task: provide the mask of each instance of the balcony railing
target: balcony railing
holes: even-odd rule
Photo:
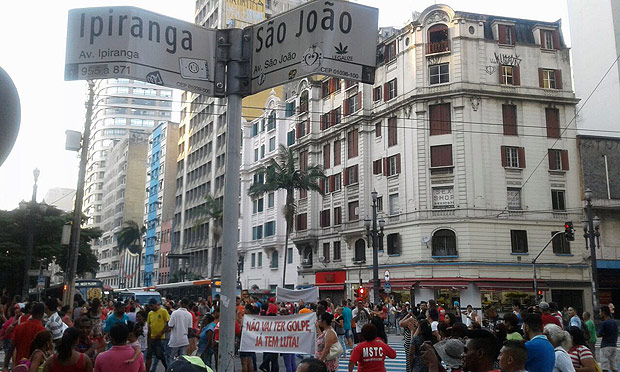
[[[450,50],[450,44],[449,40],[444,40],[442,41],[436,42],[432,42],[428,43],[428,54],[433,54],[438,53],[449,52]]]

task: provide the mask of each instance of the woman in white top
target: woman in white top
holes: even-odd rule
[[[547,324],[544,328],[544,333],[555,348],[555,364],[553,372],[575,372],[575,370],[570,357],[567,351],[572,347],[572,340],[570,334],[554,324]]]

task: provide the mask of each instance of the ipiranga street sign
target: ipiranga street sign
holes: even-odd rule
[[[214,92],[214,77],[216,43],[215,38],[217,32],[190,23],[134,7],[103,7],[95,8],[74,9],[69,11],[65,71],[65,80],[77,80],[118,78],[122,77],[136,79],[154,84],[212,96]]]
[[[252,57],[251,92],[253,93],[310,75],[321,74],[369,83],[374,83],[374,69],[376,65],[376,46],[378,23],[378,9],[340,0],[312,1],[311,2],[256,25],[252,26]]]

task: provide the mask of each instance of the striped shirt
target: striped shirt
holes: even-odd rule
[[[576,345],[570,349],[569,353],[572,363],[575,368],[579,368],[583,367],[581,361],[584,359],[593,359],[593,355],[590,349],[583,345]]]

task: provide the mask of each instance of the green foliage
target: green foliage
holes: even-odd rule
[[[128,249],[130,253],[135,254],[141,253],[142,247],[142,236],[146,231],[145,227],[141,227],[134,221],[130,221],[123,222],[123,226],[117,236],[119,249],[121,250]]]
[[[27,239],[29,230],[29,224],[32,223],[34,240],[34,246],[31,269],[37,269],[42,261],[45,266],[54,260],[64,272],[67,268],[68,247],[60,245],[63,225],[72,222],[72,214],[64,212],[50,205],[44,214],[18,209],[8,211],[0,210],[0,288],[7,288],[10,293],[17,293],[21,290],[26,254]],[[94,229],[83,229],[81,233],[80,246],[80,254],[78,258],[78,275],[90,272],[96,272],[99,266],[96,257],[92,252],[89,245],[90,241],[101,236],[101,231]]]

